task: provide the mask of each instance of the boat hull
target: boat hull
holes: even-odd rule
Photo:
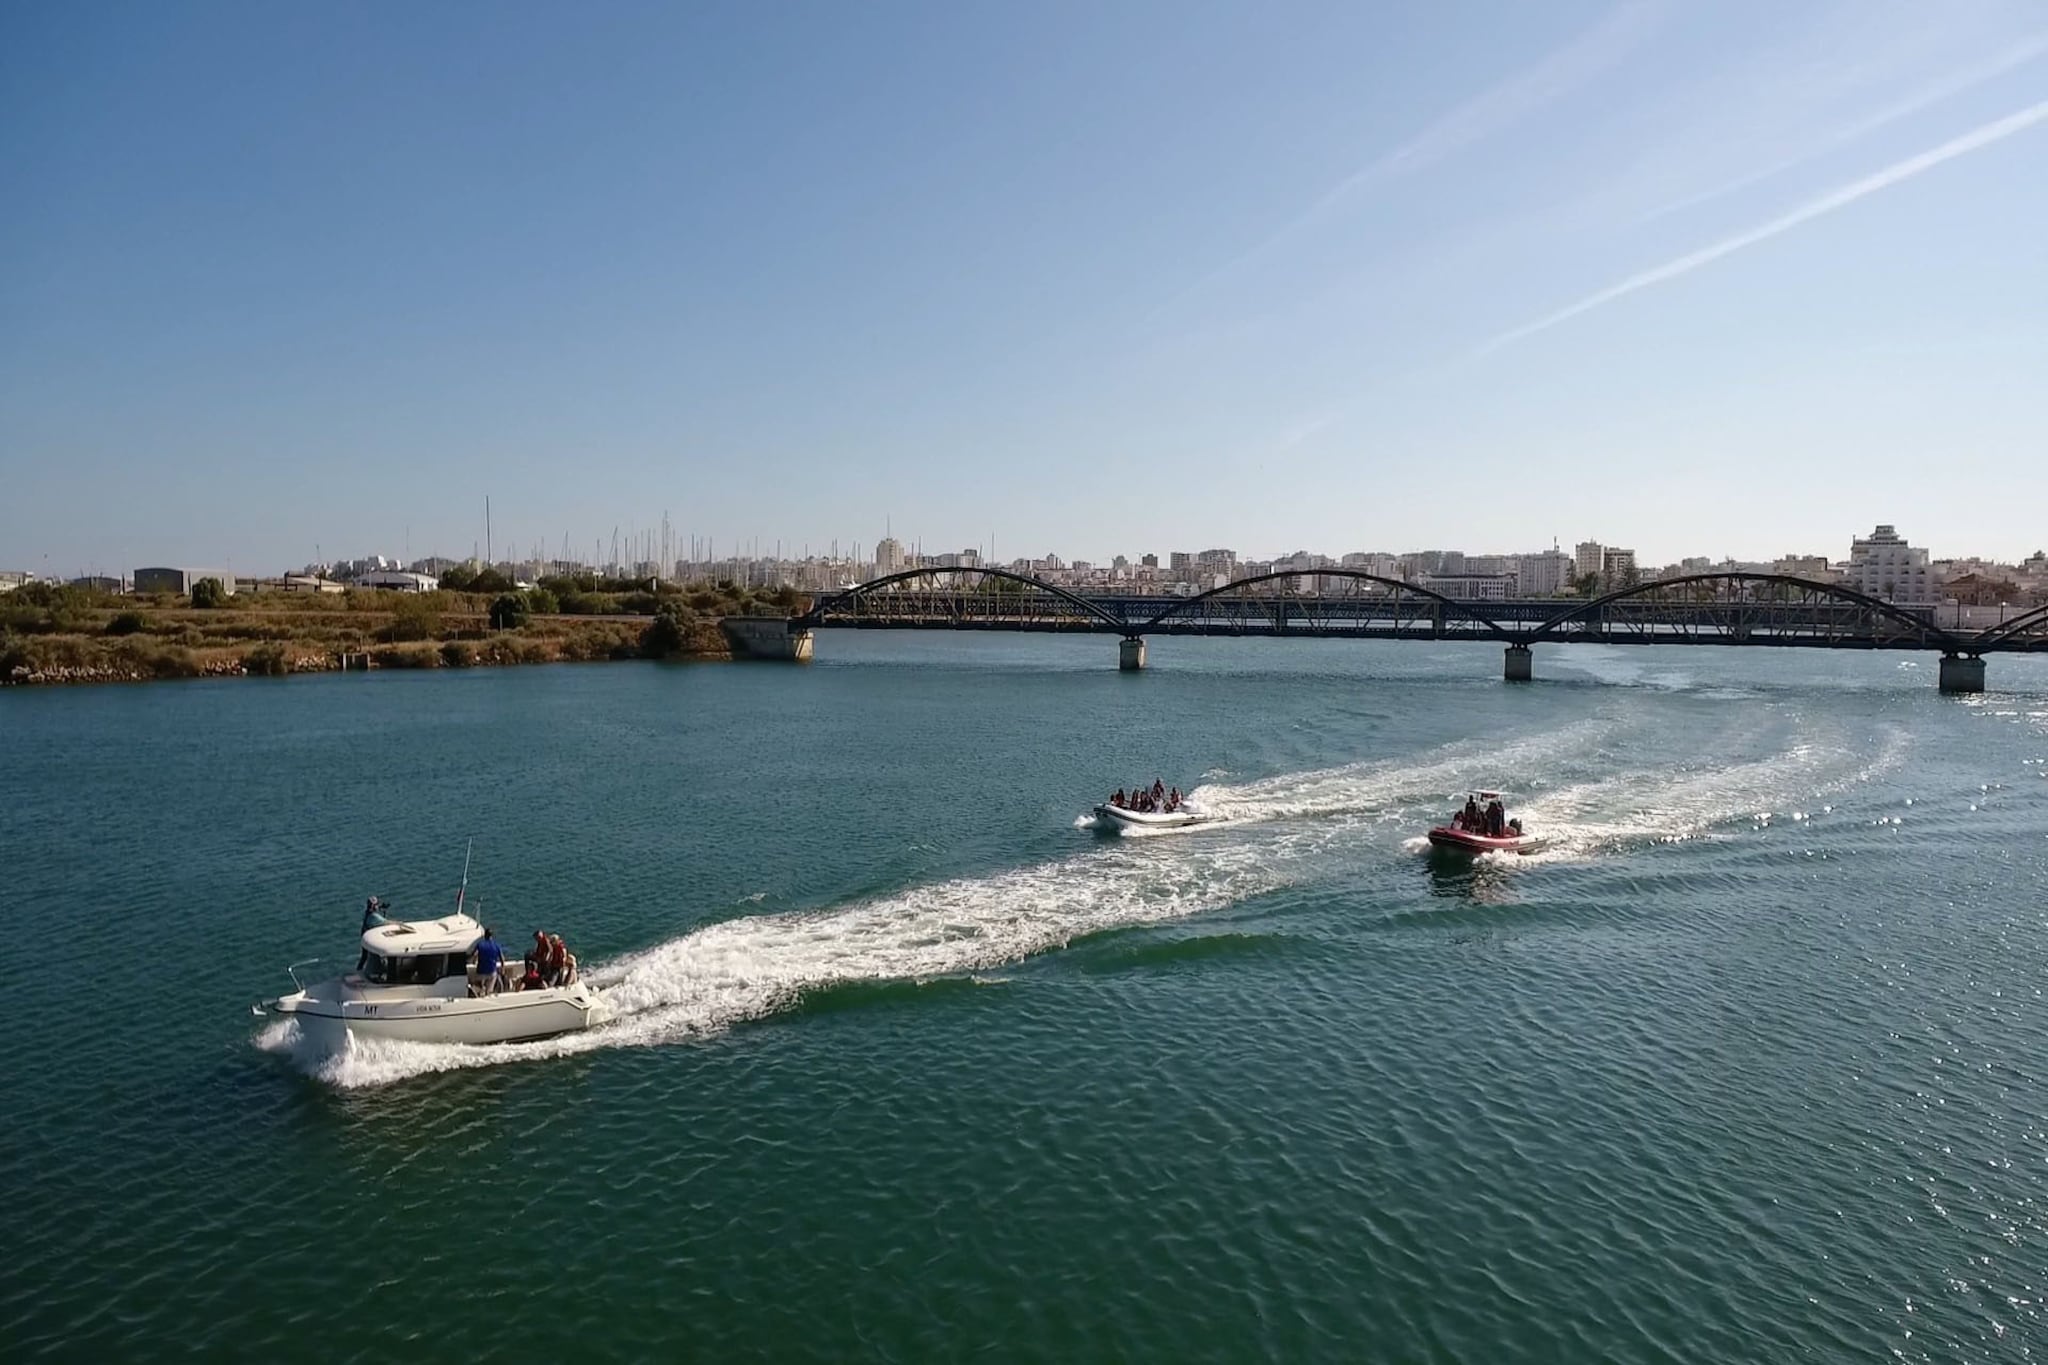
[[[1106,828],[1180,828],[1203,823],[1212,818],[1202,812],[1185,807],[1173,812],[1141,812],[1106,804],[1093,807],[1093,814],[1098,824]]]
[[[350,1039],[418,1043],[483,1045],[534,1040],[580,1030],[594,1022],[595,1000],[586,986],[579,985],[475,998],[426,998],[376,1001],[320,999],[310,993],[280,998],[273,1008],[276,1013],[296,1018],[308,1038],[336,1046]]]
[[[1494,852],[1527,853],[1540,846],[1542,842],[1541,836],[1525,834],[1496,837],[1473,833],[1448,826],[1430,828],[1427,838],[1433,847],[1475,854]]]

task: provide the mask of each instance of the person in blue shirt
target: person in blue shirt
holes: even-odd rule
[[[475,945],[478,994],[485,995],[496,994],[500,984],[500,970],[503,960],[502,945],[495,940],[492,928],[486,927],[482,937]]]

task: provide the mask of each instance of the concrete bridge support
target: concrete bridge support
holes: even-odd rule
[[[735,656],[748,659],[805,663],[811,661],[813,650],[813,633],[807,629],[793,629],[787,618],[729,617],[721,621],[721,627]]]
[[[1532,651],[1528,646],[1518,645],[1509,645],[1505,652],[1504,679],[1510,682],[1524,682],[1531,681],[1533,677],[1533,662]]]
[[[1146,665],[1146,645],[1143,637],[1131,636],[1120,641],[1118,656],[1118,666],[1121,671],[1142,671]]]
[[[1945,654],[1940,660],[1938,682],[1940,693],[1971,694],[1984,692],[1986,667],[1982,656]]]

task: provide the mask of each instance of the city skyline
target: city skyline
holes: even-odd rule
[[[2039,549],[2048,475],[2048,275],[2037,267],[2048,211],[2048,19],[2020,0],[1688,4],[1678,0],[1190,11],[1158,1],[1100,8],[697,11],[622,2],[593,15],[515,1],[480,26],[452,10],[349,12],[207,4],[121,9],[14,8],[0,22],[0,163],[15,211],[0,222],[0,569],[65,572],[137,561],[297,565],[315,555],[465,553],[492,495],[502,544],[608,544],[613,523],[689,525],[722,543],[871,543],[891,517],[901,536],[1101,560],[1139,546],[1541,545],[1612,534],[1649,561],[1810,553],[1898,517],[1935,552],[2015,561]]]

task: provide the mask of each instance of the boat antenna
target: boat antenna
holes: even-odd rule
[[[466,892],[466,888],[473,845],[473,836],[466,842],[464,867],[456,903],[456,913],[461,913]]]

